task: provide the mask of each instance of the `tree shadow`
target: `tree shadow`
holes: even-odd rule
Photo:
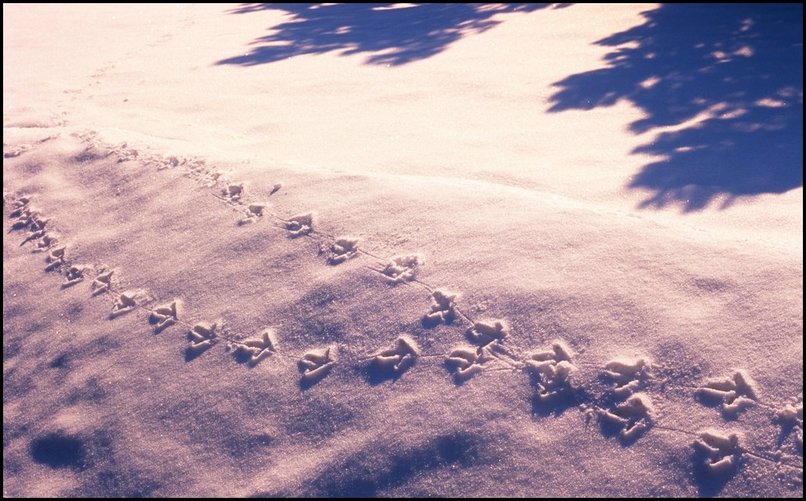
[[[589,110],[627,99],[647,115],[629,125],[632,133],[659,132],[652,140],[632,152],[662,157],[646,166],[628,182],[628,188],[649,190],[653,193],[641,203],[640,208],[660,208],[679,204],[685,212],[702,210],[721,198],[724,209],[738,197],[785,192],[803,185],[802,115],[803,45],[802,5],[724,5],[666,4],[643,13],[646,23],[595,42],[614,49],[604,57],[609,67],[570,76],[555,84],[559,89],[552,97],[551,112],[573,109]]]
[[[271,34],[258,38],[251,43],[252,48],[248,53],[221,60],[216,64],[233,64],[247,66],[269,63],[300,55],[337,51],[344,56],[368,53],[366,64],[396,66],[430,57],[443,51],[452,43],[467,35],[481,33],[501,22],[491,18],[497,14],[515,12],[530,12],[547,6],[548,4],[514,3],[510,4],[366,4],[359,3],[313,4],[278,3],[274,4],[245,4],[229,12],[235,14],[250,13],[265,10],[281,10],[292,16],[289,20],[271,28]]]
[[[51,433],[33,440],[30,446],[30,455],[35,462],[46,465],[52,468],[70,468],[80,470],[84,469],[86,465],[85,459],[87,454],[85,445],[83,441],[77,437],[65,435],[58,433]]]

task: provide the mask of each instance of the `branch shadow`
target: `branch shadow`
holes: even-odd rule
[[[803,49],[803,9],[801,4],[767,6],[744,4],[666,4],[643,13],[645,23],[594,43],[614,49],[605,56],[608,67],[573,75],[553,84],[559,89],[551,98],[550,113],[573,109],[589,110],[627,100],[645,112],[645,117],[630,124],[630,131],[636,134],[655,132],[653,139],[632,152],[659,156],[628,181],[627,188],[649,190],[651,195],[640,204],[640,208],[661,208],[678,205],[686,212],[703,210],[722,198],[721,209],[730,206],[738,197],[782,193],[803,186],[802,111]]]
[[[527,3],[497,4],[370,4],[357,3],[313,4],[292,3],[258,4],[252,3],[230,10],[231,14],[243,14],[269,10],[281,10],[291,16],[289,20],[271,28],[270,34],[254,40],[248,53],[220,60],[217,64],[250,66],[275,62],[295,56],[336,51],[343,56],[368,53],[366,64],[397,66],[434,56],[464,36],[481,33],[502,22],[491,18],[497,14],[515,12],[530,12],[550,5]]]

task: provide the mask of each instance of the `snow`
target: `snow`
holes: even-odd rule
[[[4,5],[3,482],[4,496],[727,496],[802,497],[803,266],[802,109],[802,6],[542,5],[291,4],[287,5]]]

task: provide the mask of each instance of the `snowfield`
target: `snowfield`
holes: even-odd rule
[[[3,492],[8,497],[481,496],[708,496],[803,497],[803,311],[802,6],[702,5],[437,4],[3,5]]]

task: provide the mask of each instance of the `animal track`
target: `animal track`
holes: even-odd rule
[[[70,265],[66,271],[65,275],[67,280],[62,284],[61,288],[66,288],[76,284],[83,280],[83,274],[86,268],[82,266]]]
[[[423,317],[423,323],[428,326],[433,326],[442,322],[449,324],[455,319],[456,315],[455,304],[458,294],[440,290],[434,290],[432,293],[432,304],[429,312]]]
[[[787,404],[777,412],[775,417],[778,422],[784,426],[787,426],[794,430],[795,434],[795,441],[802,453],[803,447],[803,404],[802,400],[794,404]]]
[[[92,296],[96,296],[107,291],[111,289],[111,283],[113,272],[112,270],[107,270],[99,273],[93,281],[91,285],[92,292]]]
[[[188,336],[191,343],[187,351],[192,354],[200,354],[208,349],[218,342],[218,334],[217,330],[223,325],[223,322],[219,321],[211,323],[201,322],[194,325],[189,332]]]
[[[649,396],[643,393],[636,393],[644,384],[646,380],[650,375],[651,365],[648,359],[642,358],[631,359],[623,358],[617,358],[606,363],[601,377],[616,384],[611,391],[612,395],[623,402],[613,404],[610,409],[599,409],[600,421],[605,425],[620,426],[619,435],[622,441],[629,442],[635,440],[648,430],[651,425],[654,411]]]
[[[650,374],[651,366],[647,359],[640,358],[635,360],[616,359],[606,363],[603,377],[611,380],[616,386],[606,400],[614,403],[608,409],[596,407],[599,419],[604,423],[618,428],[618,434],[624,441],[638,439],[652,427],[655,414],[650,396],[639,391]],[[33,242],[33,252],[47,252],[48,270],[60,268],[67,280],[61,287],[68,287],[82,280],[89,267],[73,265],[65,256],[66,247],[47,231],[48,223],[31,205],[29,196],[11,200],[12,229],[30,231],[20,245]],[[500,359],[494,351],[504,352],[503,342],[508,336],[508,325],[502,320],[475,321],[465,334],[474,345],[454,348],[444,360],[456,381],[465,381],[480,373],[489,361]],[[573,364],[571,350],[560,341],[554,341],[550,349],[531,353],[524,361],[512,367],[531,370],[537,379],[535,398],[541,402],[548,402],[565,392],[573,390],[572,377],[579,369]],[[695,392],[701,397],[719,402],[724,413],[736,413],[758,400],[754,384],[744,371],[737,371],[731,378],[709,381]],[[725,435],[712,431],[704,431],[694,444],[703,457],[703,464],[709,473],[718,474],[732,470],[738,465],[742,451],[737,433]],[[420,352],[416,342],[408,336],[400,335],[390,347],[372,354],[372,366],[396,375],[403,373],[415,364]],[[305,352],[298,363],[303,383],[312,383],[326,376],[337,363],[337,345]],[[253,366],[277,352],[278,346],[275,330],[266,329],[256,338],[228,343]],[[423,318],[423,323],[450,323],[459,315],[468,320],[456,307],[457,294],[434,289],[430,309]],[[189,353],[202,353],[227,336],[220,321],[211,324],[202,322],[195,324],[189,331]],[[422,261],[419,255],[394,256],[382,271],[389,283],[399,283],[413,280]],[[222,193],[225,198],[246,208],[246,214],[239,224],[256,222],[265,215],[266,204],[245,202],[242,184],[227,184]],[[786,405],[776,413],[776,420],[791,426],[802,450],[803,421],[802,402]],[[178,322],[179,300],[151,310],[149,317],[156,334]],[[328,264],[339,264],[358,254],[358,239],[341,238],[331,245]],[[132,311],[142,302],[137,291],[128,291],[117,295],[110,318]],[[295,215],[285,224],[292,238],[313,232],[313,213]],[[93,296],[112,290],[112,271],[103,267],[91,283]],[[213,186],[221,181],[219,173],[210,177]],[[179,166],[181,161],[172,157],[169,161],[171,166]],[[275,184],[272,194],[281,187]],[[181,164],[190,167],[184,158]],[[688,430],[673,430],[684,433]]]
[[[218,181],[221,176],[219,172],[214,171],[207,168],[203,160],[193,160],[195,161],[190,161],[188,166],[190,170],[187,172],[188,177],[194,178],[205,186],[208,187],[213,187]]]
[[[755,388],[755,384],[746,372],[742,370],[737,370],[732,376],[724,379],[713,379],[706,382],[704,386],[696,390],[695,394],[707,402],[721,402],[721,407],[723,414],[730,416],[736,414],[750,406],[754,405],[757,398],[757,392]]]
[[[45,262],[50,263],[45,267],[45,271],[51,271],[61,267],[61,265],[65,263],[66,246],[60,246],[55,248],[51,248]]]
[[[302,375],[302,381],[305,383],[312,383],[321,379],[327,375],[336,363],[337,357],[337,349],[336,345],[332,345],[326,348],[310,350],[304,354],[297,364]]]
[[[738,465],[741,458],[741,449],[739,445],[739,436],[735,433],[731,433],[726,435],[713,430],[707,430],[700,433],[699,437],[694,443],[695,447],[701,455],[701,460],[706,472],[712,475],[720,475],[728,473],[734,470]]]
[[[174,324],[178,321],[178,308],[177,301],[173,301],[170,303],[156,308],[149,314],[149,322],[156,325],[154,329],[157,334]]]
[[[306,213],[291,217],[286,224],[286,227],[292,237],[297,237],[309,234],[313,229],[313,221],[314,217],[313,213]]]
[[[43,252],[47,251],[59,241],[56,238],[48,234],[44,234],[38,241],[34,242],[34,247],[31,252]]]
[[[256,222],[263,217],[266,205],[258,203],[253,203],[248,205],[246,213],[246,216],[238,221],[238,225],[243,225],[250,224]]]
[[[255,339],[250,339],[240,342],[231,344],[236,347],[235,354],[240,354],[244,356],[249,357],[247,362],[250,367],[254,367],[262,360],[276,353],[278,348],[278,343],[275,331],[272,329],[263,330],[262,337]]]
[[[10,218],[14,218],[19,216],[21,209],[27,206],[30,202],[30,197],[21,196],[19,197],[9,197],[9,203],[12,207],[12,211],[9,215]]]
[[[38,211],[31,208],[26,201],[22,206],[18,203],[16,208],[10,213],[9,217],[14,220],[11,226],[12,230],[21,230],[26,228],[32,233],[38,235],[32,238],[30,236],[24,240],[20,245],[24,245],[27,241],[44,236],[44,229],[48,222],[48,219],[42,218]],[[30,200],[26,198],[21,200]]]
[[[651,369],[651,365],[649,361],[643,358],[633,359],[619,359],[612,360],[605,365],[603,376],[616,384],[613,394],[619,397],[623,398],[630,395],[640,388],[648,377]]]
[[[649,396],[643,393],[637,393],[632,395],[625,401],[616,405],[612,410],[601,409],[599,412],[600,418],[605,422],[620,427],[619,435],[623,441],[633,441],[642,435],[651,427],[654,410]]]
[[[331,245],[330,252],[328,259],[328,264],[335,265],[339,264],[357,255],[358,251],[358,239],[346,238],[339,238]]]
[[[394,346],[378,353],[373,359],[372,364],[377,368],[395,375],[400,375],[415,363],[420,351],[415,341],[407,335],[401,335],[396,340]]]
[[[536,397],[540,403],[548,403],[572,389],[571,376],[578,370],[572,363],[572,355],[570,350],[562,341],[556,341],[551,345],[551,350],[532,353],[526,360],[526,366],[535,376],[537,380],[536,385],[537,392]]]
[[[226,188],[222,190],[222,195],[226,198],[234,202],[240,202],[242,196],[244,192],[244,187],[243,183],[232,183],[228,184]]]
[[[13,158],[19,156],[24,153],[31,149],[31,145],[24,144],[11,148],[10,150],[4,151],[4,158]]]
[[[26,244],[26,243],[40,239],[46,236],[47,234],[44,228],[32,232],[18,245],[22,246]]]
[[[112,306],[112,313],[108,314],[110,319],[119,317],[131,311],[137,307],[137,303],[136,299],[137,293],[136,291],[128,291],[120,293]]]
[[[508,329],[506,323],[500,320],[492,320],[488,321],[480,321],[474,322],[473,326],[467,330],[467,337],[475,344],[485,347],[493,343],[502,341],[508,336]]]
[[[387,277],[387,281],[391,283],[399,283],[414,280],[419,265],[423,264],[420,255],[412,254],[411,255],[397,256],[393,257],[382,272]]]
[[[478,347],[472,347],[462,346],[454,349],[447,357],[445,362],[448,368],[453,374],[454,379],[458,382],[463,382],[480,373],[483,368],[483,363],[486,362],[486,354]]]

